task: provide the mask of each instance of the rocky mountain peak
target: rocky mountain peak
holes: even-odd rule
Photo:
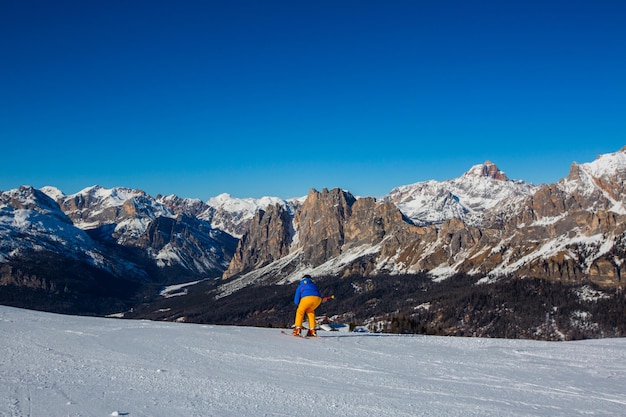
[[[356,200],[354,196],[348,192],[337,188],[329,190],[325,188],[320,192],[311,188],[306,200],[296,212],[294,222],[304,254],[305,259],[309,260],[314,265],[318,265],[328,259],[339,255],[345,238],[344,227],[345,223],[352,213],[352,207]]]
[[[508,181],[509,179],[503,171],[499,170],[497,166],[493,163],[488,160],[481,164],[475,165],[468,171],[463,175],[466,177],[486,177],[501,181]]]

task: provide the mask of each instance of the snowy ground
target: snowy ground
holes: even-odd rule
[[[481,416],[626,416],[626,338],[575,342],[545,342],[446,337],[361,335],[324,333],[319,339],[304,340],[283,335],[276,329],[198,325],[65,316],[22,310],[0,306],[0,416],[54,417],[59,416],[238,416]]]

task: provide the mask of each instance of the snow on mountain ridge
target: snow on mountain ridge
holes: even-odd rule
[[[96,185],[82,190],[75,194],[65,196],[61,202],[64,210],[72,219],[76,226],[85,230],[116,223],[116,229],[121,231],[124,227],[124,221],[132,218],[153,220],[159,216],[174,218],[175,214],[164,205],[142,191],[122,187],[106,188]],[[130,229],[144,231],[148,222],[129,222]]]
[[[522,181],[516,181],[508,180],[504,174],[492,163],[488,161],[483,164],[474,166],[460,177],[451,180],[439,181],[431,180],[398,187],[392,190],[384,199],[395,203],[404,214],[419,225],[437,224],[451,218],[460,218],[472,223],[477,222],[484,211],[496,206],[503,201],[516,197],[529,195],[535,187]]]
[[[212,197],[207,200],[207,204],[217,209],[220,209],[231,212],[237,212],[242,213],[245,219],[251,219],[258,210],[264,209],[268,206],[277,204],[285,206],[285,201],[277,197],[270,197],[266,196],[259,198],[236,198],[227,193],[223,193],[215,197]]]
[[[59,201],[61,199],[65,197],[65,195],[61,190],[56,187],[52,186],[45,186],[40,189],[40,191],[41,191],[55,201]]]
[[[556,185],[560,189],[569,194],[575,194],[595,200],[593,205],[594,209],[607,209],[618,214],[626,214],[626,202],[623,197],[626,192],[626,146],[618,152],[600,155],[592,162],[580,164],[572,163],[568,176],[560,180]]]
[[[195,204],[202,203],[202,200],[197,198],[183,198],[179,197],[175,194],[169,194],[171,195],[164,196],[160,196],[160,198],[164,201],[173,201],[179,199],[180,199],[188,203]],[[157,196],[157,200],[159,200],[159,196]]]
[[[626,177],[626,147],[623,147],[620,151],[613,153],[599,155],[594,161],[579,165],[595,178],[604,178],[602,177],[611,178],[617,176],[624,178]]]
[[[203,213],[200,217],[210,222],[213,228],[219,229],[225,231],[235,237],[241,238],[245,232],[247,224],[255,215],[260,210],[267,210],[268,207],[274,205],[280,205],[293,215],[298,202],[285,200],[277,197],[246,198],[244,199],[232,197],[229,193],[224,193],[210,199],[206,202],[212,211]]]

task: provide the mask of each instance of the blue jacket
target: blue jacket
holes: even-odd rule
[[[299,286],[296,290],[294,298],[294,304],[297,305],[299,304],[301,298],[308,296],[316,296],[321,297],[321,293],[319,291],[317,287],[310,277],[304,277],[300,282]]]

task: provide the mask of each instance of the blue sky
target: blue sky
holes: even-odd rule
[[[491,159],[511,178],[546,184],[566,176],[571,162],[591,162],[597,154],[618,151],[626,142],[626,2],[620,1],[338,1],[42,1],[0,1],[0,138],[1,142],[0,191],[27,185],[55,185],[69,195],[94,184],[142,189],[149,193],[206,199],[226,191],[236,197],[278,196],[284,198],[304,196],[310,188],[346,188],[356,195],[381,196],[397,186],[433,179],[444,180],[458,177],[473,165]]]

